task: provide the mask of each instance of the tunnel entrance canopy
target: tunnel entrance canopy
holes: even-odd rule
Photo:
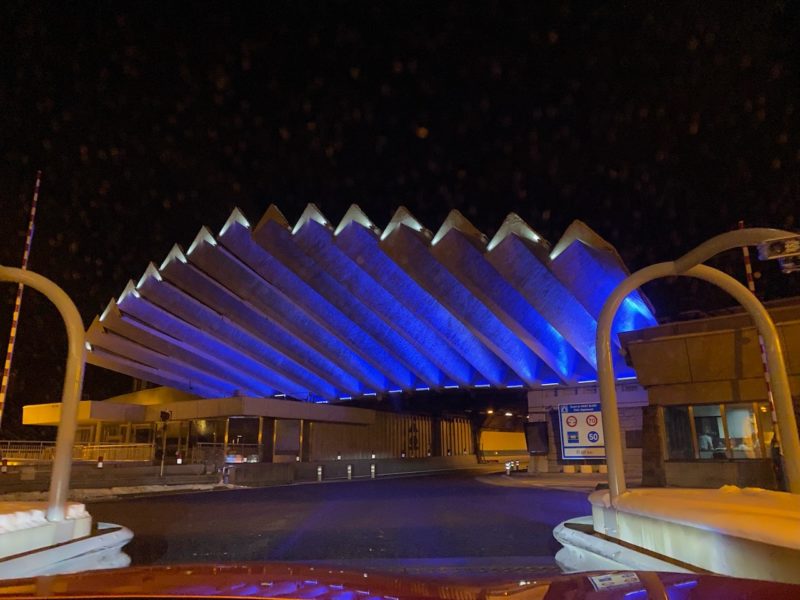
[[[177,244],[159,266],[151,263],[136,284],[132,280],[87,329],[88,362],[142,379],[206,397],[284,397],[320,402],[335,402],[408,392],[462,388],[526,388],[591,381],[596,378],[594,342],[598,315],[607,296],[629,273],[615,249],[581,221],[574,221],[553,248],[516,214],[509,214],[491,241],[455,209],[434,235],[401,206],[382,231],[354,204],[335,227],[311,204],[292,228],[276,206],[271,206],[254,228],[237,208],[216,236],[204,226],[186,251]],[[635,291],[624,301],[614,325],[615,333],[656,325],[650,303]],[[617,357],[614,371],[619,378],[633,377],[633,370]]]

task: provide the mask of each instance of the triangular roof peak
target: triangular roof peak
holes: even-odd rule
[[[202,226],[189,247],[186,253],[187,256],[192,254],[192,253],[201,243],[205,242],[213,246],[217,246],[218,243],[211,232],[206,226]]]
[[[623,265],[622,260],[614,246],[608,242],[582,221],[578,220],[574,220],[569,226],[549,254],[552,261],[559,256],[569,245],[576,241],[579,241],[593,248],[611,253]]]
[[[148,279],[153,278],[159,281],[163,280],[162,276],[158,269],[153,262],[150,262],[147,267],[143,274],[135,286],[136,290],[140,289]]]
[[[394,214],[391,220],[379,238],[382,240],[386,239],[391,233],[401,225],[404,225],[421,234],[429,241],[432,237],[432,232],[424,227],[405,206],[400,206]]]
[[[550,244],[525,221],[517,214],[512,212],[507,215],[501,226],[487,246],[487,250],[491,250],[501,243],[504,239],[510,235],[515,235],[521,239],[526,240],[543,247],[546,251],[550,249]]]
[[[119,311],[116,300],[113,297],[108,303],[106,307],[101,314],[98,321],[102,322],[110,315],[114,313],[118,313]],[[132,285],[133,281],[129,281],[129,285]]]
[[[238,207],[234,207],[234,208],[219,233],[219,237],[222,237],[231,226],[235,223],[237,223],[243,226],[247,229],[250,229],[250,224],[242,212]]]
[[[141,296],[140,295],[133,280],[129,280],[119,297],[115,303],[118,304],[122,303],[128,295],[132,295],[137,298]]]
[[[331,224],[315,204],[309,203],[306,207],[295,225],[292,229],[292,233],[294,234],[304,225],[309,221],[314,221],[322,225],[327,228],[332,230],[332,226]]]
[[[288,230],[290,227],[287,219],[275,204],[270,204],[266,211],[257,224],[253,231],[257,232],[269,222],[275,222]]]
[[[344,216],[336,228],[333,234],[337,235],[352,222],[355,222],[370,230],[377,235],[380,235],[381,231],[366,215],[357,204],[351,204]]]
[[[487,245],[488,237],[474,226],[461,212],[456,209],[452,209],[432,240],[432,245],[436,245],[451,229],[457,230],[478,244],[482,248]]]
[[[178,244],[174,244],[162,263],[159,268],[159,270],[165,269],[173,260],[177,260],[183,263],[187,263],[187,259],[182,249]]]

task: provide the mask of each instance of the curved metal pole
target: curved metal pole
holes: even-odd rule
[[[643,284],[658,278],[669,276],[686,276],[698,278],[717,285],[736,299],[749,313],[764,341],[768,369],[773,387],[773,397],[778,418],[778,433],[783,444],[784,466],[788,489],[791,493],[800,494],[800,441],[793,409],[790,389],[782,350],[774,323],[764,307],[748,289],[734,278],[716,269],[703,265],[696,265],[683,272],[677,271],[678,261],[655,264],[636,272],[617,286],[605,303],[598,320],[597,337],[597,347],[598,379],[609,475],[609,487],[612,504],[616,497],[626,491],[619,419],[611,351],[611,325],[618,309],[625,297]]]
[[[674,261],[677,274],[682,274],[695,265],[703,263],[715,255],[728,250],[745,246],[757,245],[767,240],[797,236],[795,232],[769,228],[750,228],[735,230],[718,235],[706,241]]]
[[[81,395],[85,363],[85,335],[83,323],[77,308],[67,294],[53,282],[46,278],[30,271],[0,265],[0,281],[8,281],[22,283],[44,294],[56,307],[65,323],[68,339],[68,352],[61,403],[61,418],[57,434],[55,453],[52,469],[47,511],[46,516],[49,521],[63,521],[65,517],[65,506],[68,494],[72,460],[72,453],[77,423],[78,406]]]

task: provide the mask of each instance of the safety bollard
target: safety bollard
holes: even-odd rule
[[[370,467],[370,475],[372,479],[375,479],[376,477],[376,466],[375,464],[371,464]]]
[[[509,461],[505,463],[505,471],[506,475],[510,475],[511,471],[511,462]]]
[[[519,460],[515,460],[514,463],[514,469],[515,471],[519,471],[520,469],[520,462]]]
[[[323,477],[323,468],[320,464],[320,466],[317,466],[317,471],[316,469],[317,475],[317,480],[318,482],[322,481]]]
[[[176,463],[177,465],[181,465],[182,463],[182,456],[180,451],[177,451],[176,454]]]
[[[97,461],[97,467],[98,469],[102,469],[103,467],[103,456],[101,455],[99,455]]]
[[[348,464],[347,467],[347,478],[348,480],[352,480],[352,471],[353,469],[351,464]]]
[[[0,464],[0,473],[4,474],[8,473],[8,460],[5,458],[3,458]]]

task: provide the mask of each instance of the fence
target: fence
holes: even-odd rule
[[[150,462],[154,456],[152,444],[74,444],[72,455],[73,461],[96,461],[101,456],[107,462]],[[55,450],[55,442],[21,441],[0,441],[0,456],[7,459],[29,462],[52,462]]]
[[[260,446],[257,444],[230,444],[226,445],[222,443],[207,443],[199,442],[190,449],[190,454],[189,459],[191,463],[198,463],[211,462],[218,463],[229,462],[233,463],[248,462],[258,462],[260,455]]]

